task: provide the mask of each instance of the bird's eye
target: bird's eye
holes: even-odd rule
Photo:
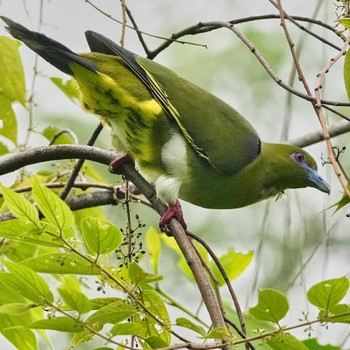
[[[301,163],[305,161],[305,155],[303,153],[299,152],[295,152],[294,154],[293,152],[293,156],[294,160],[298,163]]]

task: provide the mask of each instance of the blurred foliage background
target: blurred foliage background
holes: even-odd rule
[[[341,198],[342,190],[330,165],[322,167],[321,158],[327,159],[327,151],[323,142],[306,148],[318,161],[321,173],[332,186],[332,194],[328,196],[312,189],[289,191],[282,197],[237,210],[209,210],[183,204],[186,219],[191,230],[204,238],[217,254],[222,254],[232,247],[239,251],[255,250],[254,262],[233,284],[244,309],[256,301],[258,288],[266,287],[278,289],[290,295],[292,312],[285,323],[293,322],[302,316],[302,312],[310,312],[310,319],[317,314],[300,298],[309,287],[321,280],[349,274],[350,258],[349,218],[345,217],[350,209],[346,207],[333,215],[333,209],[327,209]],[[237,109],[253,124],[264,140],[274,142],[304,135],[320,128],[316,115],[310,103],[290,95],[273,81],[248,49],[229,31],[221,29],[206,34],[182,38],[196,45],[175,43],[159,55],[155,60],[217,95]],[[88,50],[83,31],[90,29],[101,33],[118,42],[120,38],[121,25],[109,19],[85,1],[51,0],[1,0],[0,13],[35,30],[39,30],[63,43],[75,51]],[[37,62],[36,73],[33,69],[36,58],[26,47],[21,47],[27,79],[28,98],[32,94],[35,102],[32,113],[34,130],[28,133],[29,112],[21,106],[15,106],[19,120],[20,144],[29,139],[28,146],[48,144],[39,132],[51,125],[73,130],[80,143],[84,143],[98,122],[96,118],[81,111],[80,107],[73,104],[48,79],[53,76],[66,77],[41,59]],[[215,2],[207,0],[178,1],[152,0],[128,0],[127,4],[142,31],[164,37],[202,21],[222,21],[278,12],[269,1],[220,0]],[[290,53],[278,19],[240,23],[239,28],[257,47],[276,73],[286,82],[292,82],[295,88],[302,91],[302,86],[296,77]],[[315,88],[317,75],[336,53],[336,51],[293,26],[287,25],[300,53],[300,62],[310,86]],[[161,274],[175,277],[165,279],[163,287],[174,295],[186,293],[186,303],[190,305],[198,300],[198,294],[176,267],[178,257],[165,247],[166,253],[162,255]],[[330,0],[284,1],[283,5],[288,14],[316,18],[336,27],[337,9],[335,4]],[[343,80],[342,62],[338,62],[328,74],[322,92],[325,99],[347,101]],[[314,335],[320,335],[321,342],[341,345],[346,349],[350,349],[349,326],[330,325],[326,328],[315,326]],[[92,3],[106,13],[121,20],[120,2],[97,0]],[[157,226],[158,218],[152,211],[133,204],[132,209],[146,225]],[[142,55],[143,51],[134,31],[127,29],[125,43],[128,49]],[[341,47],[341,39],[324,28],[313,25],[310,29]],[[110,217],[121,226],[125,223],[125,212],[112,208],[104,208]],[[108,133],[105,129],[96,146],[112,149]],[[333,139],[335,145],[349,146],[349,134]],[[145,37],[150,49],[160,46],[161,40],[153,37]],[[112,183],[118,181],[100,166],[99,169],[104,177]],[[342,165],[349,170],[350,164],[348,153],[342,157]],[[12,175],[0,179],[9,186],[14,179]],[[329,123],[337,121],[338,117],[328,114]],[[307,337],[302,330],[294,332],[298,337]],[[349,110],[339,108],[346,116]],[[5,35],[5,30],[0,28],[0,34]]]

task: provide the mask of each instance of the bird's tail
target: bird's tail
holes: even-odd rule
[[[65,46],[54,40],[40,33],[28,30],[28,29],[4,16],[0,16],[1,18],[7,25],[6,29],[13,37],[23,42],[27,46],[55,67],[67,74],[74,75],[70,65],[73,62],[92,71],[96,71],[97,67],[91,62],[75,53]]]

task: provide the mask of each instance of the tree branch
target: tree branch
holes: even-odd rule
[[[0,175],[15,171],[27,165],[45,161],[75,158],[92,160],[107,165],[116,157],[115,153],[89,146],[63,145],[58,146],[52,146],[40,147],[28,150],[21,153],[0,158]],[[226,327],[217,299],[208,277],[204,271],[199,258],[195,251],[189,238],[179,222],[175,219],[171,219],[169,223],[169,228],[172,235],[176,241],[184,256],[194,276],[203,299],[209,314],[214,328],[222,327]],[[126,162],[120,166],[120,172],[138,188],[149,201],[155,210],[161,215],[165,213],[168,207],[164,202],[157,197],[154,187],[147,182],[137,171],[132,162]]]

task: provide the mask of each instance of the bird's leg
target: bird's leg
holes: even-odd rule
[[[184,229],[186,232],[187,226],[187,225],[184,219],[183,214],[182,208],[178,200],[173,204],[169,205],[168,209],[166,211],[162,216],[160,220],[159,225],[161,231],[165,231],[166,226],[172,218],[176,218],[177,219]]]
[[[133,158],[127,153],[122,153],[116,157],[109,165],[109,171],[114,174],[121,174],[120,170],[120,166],[128,162],[134,162]]]
[[[185,230],[187,229],[187,225],[184,219],[183,214],[182,208],[178,200],[173,204],[169,204],[168,208],[164,214],[161,217],[159,224],[160,230],[166,232],[166,227],[169,222],[172,218],[176,218]],[[109,171],[114,174],[121,174],[120,167],[124,164],[128,162],[134,162],[133,158],[127,153],[122,153],[115,158],[109,165]]]

